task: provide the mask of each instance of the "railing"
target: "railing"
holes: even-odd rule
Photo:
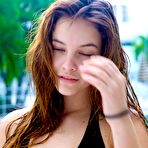
[[[4,82],[0,78],[0,118],[4,117],[5,115],[14,110],[28,106],[32,104],[34,100],[34,96],[33,89],[31,85],[27,79],[28,78],[24,77],[22,82],[21,85],[18,86],[18,83],[16,79],[15,79],[9,87],[6,87]]]

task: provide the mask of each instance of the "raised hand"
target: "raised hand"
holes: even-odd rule
[[[125,78],[114,63],[111,60],[101,56],[93,56],[89,59],[84,61],[83,63],[84,64],[79,67],[80,68],[81,76],[84,80],[90,84],[95,87],[100,91],[102,98],[103,111],[105,115],[114,115],[119,113],[123,111],[128,109],[127,105],[126,90],[126,80]]]

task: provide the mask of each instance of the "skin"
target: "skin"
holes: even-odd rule
[[[53,44],[55,48],[54,55],[54,66],[56,71],[58,75],[62,74],[63,75],[68,75],[77,79],[79,79],[78,83],[71,85],[66,83],[62,83],[59,77],[59,84],[57,87],[60,93],[63,94],[65,102],[65,112],[73,112],[77,111],[81,112],[85,110],[91,110],[86,107],[90,103],[88,98],[89,86],[91,85],[97,88],[101,92],[102,98],[102,102],[104,114],[108,115],[112,115],[120,112],[124,110],[128,109],[126,101],[126,81],[124,77],[112,61],[104,57],[99,56],[99,52],[101,49],[101,37],[100,33],[96,30],[94,26],[88,22],[84,20],[79,19],[72,23],[72,20],[68,18],[62,18],[58,23],[53,36]],[[125,147],[140,147],[140,142],[138,142],[138,136],[137,138],[136,133],[130,114],[123,117],[115,120],[107,120],[107,121],[111,128],[114,140],[115,147],[118,147],[122,145]],[[97,48],[92,47],[89,49],[88,47],[83,50],[82,45],[86,44],[90,44],[93,43]],[[92,54],[86,57],[84,55],[88,49]],[[123,135],[119,137],[119,133]],[[128,134],[124,131],[129,131]],[[116,128],[118,125],[119,129]]]
[[[120,112],[128,108],[126,102],[126,95],[125,88],[126,82],[124,76],[120,72],[113,62],[108,59],[104,57],[98,56],[101,49],[101,37],[99,33],[92,24],[82,19],[78,19],[73,22],[70,18],[61,18],[58,22],[55,28],[53,35],[54,56],[53,59],[54,68],[57,74],[58,80],[58,85],[56,86],[58,90],[64,97],[65,108],[63,120],[59,127],[49,139],[44,143],[40,145],[33,146],[33,148],[43,148],[50,147],[59,148],[59,144],[61,148],[71,148],[78,147],[84,135],[88,122],[91,110],[89,97],[89,93],[90,85],[92,85],[98,89],[101,93],[102,97],[103,108],[104,114],[115,114]],[[141,122],[139,118],[129,114],[128,115],[112,120],[106,119],[100,121],[100,127],[104,142],[107,148],[111,148],[112,144],[107,138],[111,132],[114,145],[115,148],[146,148],[148,144],[147,140],[148,136],[147,132],[144,126]],[[1,129],[2,133],[0,136],[1,141],[0,145],[1,147],[5,140],[4,128],[5,129],[8,122],[15,118],[20,116],[20,112],[24,111],[15,111],[6,117],[1,124]],[[60,76],[76,79],[76,81],[67,81]],[[37,142],[41,140],[43,137],[37,138]]]
[[[101,39],[100,35],[96,29],[89,22],[81,21],[83,20],[78,20],[72,24],[71,25],[72,21],[66,18],[62,18],[64,19],[60,19],[55,30],[53,35],[54,57],[53,61],[55,70],[58,76],[63,76],[78,79],[78,81],[74,83],[70,83],[63,81],[59,78],[58,77],[59,83],[57,87],[58,91],[64,96],[65,100],[65,112],[71,112],[87,108],[90,106],[89,97],[88,93],[90,84],[84,80],[82,79],[81,75],[80,66],[83,65],[83,62],[89,59],[91,55],[98,55],[101,45]],[[76,31],[79,26],[79,30],[81,31]]]

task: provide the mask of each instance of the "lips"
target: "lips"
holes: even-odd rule
[[[68,80],[73,80],[77,81],[78,79],[68,76],[59,76],[60,78]]]
[[[71,76],[59,76],[61,82],[64,82],[64,85],[66,83],[71,84],[75,83],[80,79],[77,79]]]

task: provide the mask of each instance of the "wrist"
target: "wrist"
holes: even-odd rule
[[[127,125],[127,124],[131,124],[132,122],[130,114],[128,114],[119,118],[115,118],[114,120],[108,119],[106,119],[108,123],[111,127],[115,127],[116,128],[120,126],[121,127],[123,127]]]
[[[118,113],[109,115],[104,115],[106,119],[114,120],[115,119],[121,118],[129,114],[129,109],[125,109],[127,110],[124,110]]]

